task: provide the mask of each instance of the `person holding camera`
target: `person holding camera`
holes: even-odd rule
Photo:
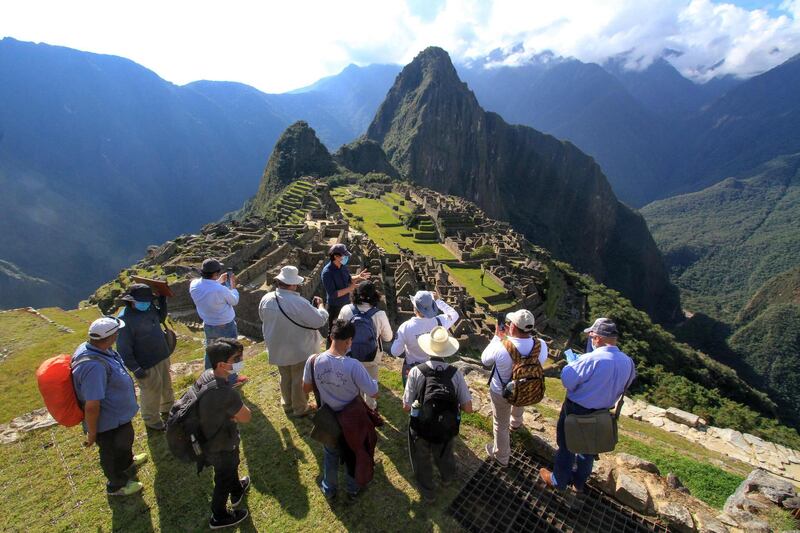
[[[239,293],[237,289],[236,277],[230,269],[223,274],[223,263],[215,259],[205,259],[201,267],[201,278],[192,280],[189,291],[199,316],[202,320],[206,339],[206,347],[213,343],[217,338],[238,338],[238,332],[234,307],[239,303]],[[242,386],[248,379],[244,377],[232,372],[229,376],[230,383],[235,386]],[[210,369],[211,365],[207,354],[205,360],[205,368]]]
[[[341,309],[350,303],[350,294],[354,292],[358,283],[369,279],[370,275],[369,271],[363,270],[352,277],[347,266],[351,255],[344,243],[337,243],[329,248],[329,262],[325,264],[321,273],[321,278],[326,294],[327,310],[329,314],[328,325],[328,332],[333,322],[338,318]],[[328,337],[327,343],[329,347],[330,340]]]
[[[305,278],[299,275],[296,266],[284,266],[275,278],[275,290],[264,295],[259,305],[259,316],[262,322],[262,331],[270,364],[278,366],[280,377],[281,403],[285,411],[290,412],[296,417],[303,417],[311,412],[307,395],[303,390],[302,380],[305,363],[310,355],[319,352],[322,340],[319,330],[328,322],[328,313],[320,297],[314,296],[312,303],[299,294],[298,289],[305,282]]]
[[[486,453],[502,467],[507,467],[510,457],[510,432],[522,428],[524,407],[515,406],[508,402],[504,396],[504,390],[511,380],[514,363],[510,350],[515,350],[521,358],[538,357],[539,365],[544,365],[549,354],[545,341],[533,337],[535,319],[530,311],[522,309],[505,315],[505,320],[498,320],[493,338],[482,354],[481,359],[484,366],[493,367],[490,384],[490,393],[493,417],[493,442],[486,445]],[[538,345],[538,351],[534,351]]]

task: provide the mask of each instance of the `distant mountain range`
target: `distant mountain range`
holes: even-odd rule
[[[135,260],[148,245],[197,227],[239,207],[258,185],[267,157],[281,131],[298,119],[307,120],[331,151],[363,134],[401,69],[395,65],[350,66],[339,74],[287,94],[271,95],[239,83],[200,81],[177,87],[129,60],[7,38],[0,41],[0,178],[5,192],[0,201],[11,231],[0,236],[0,259],[28,278],[45,280],[53,287],[34,283],[17,298],[12,290],[0,293],[0,307],[25,306],[25,295],[41,297],[48,303],[72,306],[112,273]],[[640,72],[625,71],[614,62],[601,66],[553,57],[521,67],[491,67],[482,62],[457,67],[484,109],[499,112],[507,122],[519,122],[570,141],[597,160],[619,198],[633,205],[704,185],[788,152],[800,151],[797,133],[790,129],[797,108],[796,73],[799,61],[791,61],[747,82],[725,79],[698,87],[681,76],[664,60]],[[780,113],[769,102],[779,102]],[[11,276],[9,284],[24,278]],[[760,132],[748,139],[747,132]]]

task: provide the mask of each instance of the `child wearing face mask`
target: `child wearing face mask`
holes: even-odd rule
[[[238,468],[240,460],[238,423],[248,423],[251,419],[251,411],[244,404],[237,390],[232,387],[228,378],[232,373],[239,373],[243,366],[243,345],[233,338],[219,338],[207,347],[207,354],[212,368],[205,371],[194,385],[199,389],[209,382],[216,380],[216,387],[208,390],[200,397],[198,404],[198,414],[202,431],[205,441],[202,445],[206,463],[214,468],[214,487],[211,504],[212,514],[208,524],[213,529],[232,526],[246,519],[248,515],[248,510],[237,509],[244,499],[244,495],[250,484],[250,477],[238,478]],[[233,509],[228,508],[229,497]]]

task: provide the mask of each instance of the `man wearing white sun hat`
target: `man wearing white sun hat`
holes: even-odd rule
[[[270,365],[277,365],[280,375],[281,402],[284,409],[296,417],[306,416],[310,411],[307,394],[303,393],[302,380],[305,363],[310,355],[318,352],[323,339],[318,330],[328,322],[328,314],[320,297],[315,297],[311,303],[298,292],[299,287],[305,282],[305,278],[299,275],[296,266],[284,266],[275,278],[275,290],[264,295],[259,305],[259,315],[262,321],[262,331]]]
[[[409,454],[420,492],[425,500],[432,501],[435,497],[432,459],[439,471],[443,485],[449,484],[455,476],[455,461],[453,450],[460,423],[460,410],[469,413],[473,411],[471,394],[462,374],[457,368],[448,364],[444,359],[455,354],[459,348],[458,340],[450,336],[446,328],[437,325],[430,333],[418,337],[418,345],[431,359],[413,367],[409,372],[403,398],[404,410],[411,413],[409,428]]]

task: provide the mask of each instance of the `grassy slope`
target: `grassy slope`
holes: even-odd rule
[[[40,310],[42,314],[54,321],[55,325],[31,314],[20,311],[0,312],[0,336],[3,340],[4,348],[10,352],[8,357],[0,365],[0,396],[3,400],[0,404],[0,423],[5,423],[17,416],[43,406],[35,378],[35,370],[41,362],[50,357],[63,353],[72,353],[78,345],[86,340],[86,332],[91,321],[101,315],[96,306],[72,311],[65,311],[58,308],[48,308]],[[186,361],[199,358],[203,355],[202,340],[198,338],[182,324],[175,323],[171,326],[183,338],[172,357],[173,362]],[[58,324],[73,329],[73,334],[59,331]]]

